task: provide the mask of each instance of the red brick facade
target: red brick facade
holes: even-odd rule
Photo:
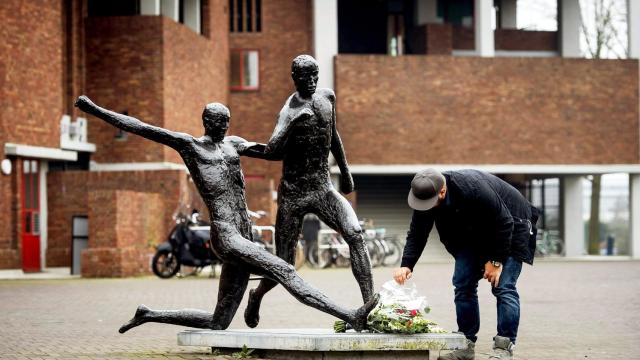
[[[89,192],[88,201],[90,225],[89,230],[89,247],[82,252],[81,273],[83,277],[119,277],[146,274],[150,272],[150,260],[153,253],[153,247],[164,234],[160,231],[164,224],[161,216],[164,212],[162,196],[157,194],[118,190],[101,190]]]
[[[290,61],[299,54],[313,54],[313,0],[262,0],[260,32],[229,33],[228,0],[202,0],[202,35],[163,16],[88,17],[88,0],[1,0],[0,13],[0,160],[5,159],[4,143],[60,148],[60,116],[86,116],[72,106],[79,94],[87,94],[102,106],[140,118],[148,123],[199,136],[203,133],[201,114],[206,103],[219,102],[229,105],[232,115],[230,133],[252,141],[267,142],[274,127],[277,114],[294,87],[290,77]],[[401,57],[339,55],[334,64],[338,124],[350,164],[574,164],[639,163],[638,61],[603,61],[549,58],[467,58],[446,56],[457,50],[474,49],[473,29],[431,23],[418,29],[411,51],[426,54]],[[70,266],[71,220],[74,215],[89,216],[90,247],[83,255],[83,276],[129,276],[148,272],[149,257],[156,243],[164,240],[173,223],[172,215],[180,203],[206,210],[183,171],[59,171],[48,172],[48,229],[46,266]],[[174,150],[134,135],[116,140],[117,129],[94,118],[89,118],[89,141],[98,145],[90,159],[99,163],[183,163]],[[13,174],[0,176],[0,268],[21,268],[21,158],[12,157]],[[276,207],[272,197],[281,173],[281,163],[242,158],[248,205],[251,210],[265,210],[270,215],[258,223],[265,225],[275,222]],[[495,33],[496,50],[517,51],[557,51],[557,33],[498,29]],[[230,49],[250,49],[259,51],[259,89],[249,91],[229,91]]]
[[[164,120],[163,91],[163,24],[167,19],[155,16],[126,16],[121,17],[102,17],[88,18],[86,25],[87,70],[86,77],[87,87],[86,92],[97,104],[119,112],[125,112],[153,125],[163,126]],[[116,141],[114,138],[118,131],[114,127],[99,120],[89,117],[89,141],[96,144],[98,150],[91,158],[98,162],[159,162],[165,160],[162,145],[131,135],[124,141]]]
[[[554,31],[533,31],[513,29],[496,29],[494,32],[495,49],[509,51],[558,51],[558,33]],[[475,38],[474,29],[470,27],[452,26],[446,24],[438,26],[452,27],[452,48],[458,50],[475,50]]]
[[[230,94],[230,108],[232,116],[231,127],[228,133],[240,136],[252,141],[267,142],[275,126],[276,118],[285,101],[295,89],[290,74],[291,61],[299,54],[312,54],[312,35],[311,31],[312,21],[311,0],[271,0],[262,2],[262,32],[252,33],[230,33],[230,48],[259,49],[259,76],[260,87],[258,91],[235,91]],[[264,175],[279,179],[281,170],[280,162],[272,162],[243,158],[242,163],[246,175]]]
[[[639,163],[638,61],[587,60],[554,58],[476,58],[433,56],[414,56],[400,57],[339,55],[336,62],[336,76],[338,124],[350,164],[415,164],[436,163],[459,164],[584,164]]]
[[[90,232],[95,227],[103,227],[110,228],[112,223],[119,221],[115,216],[129,216],[147,224],[155,222],[156,228],[147,230],[154,235],[149,238],[148,246],[164,242],[173,224],[173,216],[180,204],[187,205],[182,211],[188,211],[196,207],[206,219],[207,214],[203,204],[195,189],[183,171],[177,170],[158,171],[87,172],[79,171],[51,172],[48,176],[49,193],[58,195],[49,197],[49,234],[47,254],[47,265],[52,266],[70,266],[71,223],[73,216],[89,216]],[[119,190],[156,196],[160,199],[154,206],[154,211],[104,214],[97,218],[91,216],[91,194],[100,191],[114,192]],[[98,243],[94,243],[90,237],[90,247],[104,247]]]
[[[60,136],[59,124],[63,111],[63,90],[62,81],[63,68],[61,0],[38,1],[0,0],[0,18],[2,22],[0,29],[0,160],[5,158],[4,143],[28,144],[33,146],[58,147]],[[13,171],[11,175],[0,174],[0,268],[19,268],[21,264],[21,223],[19,215],[21,210],[20,175],[22,170],[21,162],[12,158]]]

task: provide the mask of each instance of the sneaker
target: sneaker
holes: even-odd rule
[[[475,343],[471,342],[472,341],[467,340],[467,349],[459,349],[444,355],[440,355],[437,360],[475,360]]]
[[[505,337],[497,336],[494,339],[494,344],[492,352],[489,355],[488,359],[513,360],[513,349],[515,345],[511,342],[509,338]]]

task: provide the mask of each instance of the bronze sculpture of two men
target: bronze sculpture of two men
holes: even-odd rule
[[[331,89],[316,89],[318,74],[318,63],[311,56],[302,55],[293,60],[292,75],[297,91],[289,97],[281,111],[273,134],[267,144],[252,143],[236,136],[225,136],[229,126],[230,112],[224,105],[217,103],[207,104],[202,116],[205,135],[199,138],[147,124],[137,119],[101,108],[82,95],[75,103],[80,109],[126,131],[136,134],[171,147],[179,153],[187,167],[201,196],[209,211],[211,223],[211,244],[214,251],[223,261],[217,304],[213,313],[194,309],[172,310],[152,310],[141,304],[132,319],[120,328],[121,333],[147,322],[167,323],[197,328],[226,329],[236,313],[248,284],[250,274],[262,275],[263,279],[257,288],[250,291],[249,300],[244,316],[248,326],[254,327],[258,325],[260,303],[264,295],[278,283],[301,302],[350,323],[357,331],[366,328],[366,316],[376,304],[367,249],[355,213],[344,197],[335,190],[329,178],[328,154],[332,153],[341,171],[342,177],[341,189],[346,193],[353,191],[353,181],[348,169],[344,151],[335,123],[335,95]],[[300,278],[293,267],[294,253],[303,218],[306,213],[313,213],[344,237],[349,245],[353,273],[360,287],[364,305],[356,310],[344,309]],[[251,243],[251,224],[247,212],[244,189],[244,180],[239,160],[240,155],[270,160],[283,160],[283,172],[278,194],[278,211],[276,223],[276,256]]]

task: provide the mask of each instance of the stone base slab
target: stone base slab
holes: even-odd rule
[[[350,358],[373,359],[392,359],[397,357],[402,359],[423,358],[431,350],[449,350],[466,348],[466,340],[464,336],[459,334],[416,334],[412,335],[380,334],[349,332],[337,334],[328,329],[243,329],[241,330],[186,330],[178,333],[178,345],[208,347],[219,349],[238,349],[244,346],[250,349],[257,349],[262,356],[270,357],[298,359],[302,358],[309,359],[345,359]]]

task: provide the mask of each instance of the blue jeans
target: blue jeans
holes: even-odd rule
[[[453,284],[455,288],[455,302],[458,327],[458,331],[463,333],[469,340],[475,342],[480,325],[480,318],[477,291],[478,281],[483,278],[485,260],[471,252],[463,252],[455,256],[455,268],[453,278]],[[519,296],[516,287],[516,283],[522,269],[522,262],[512,257],[508,257],[503,266],[498,286],[491,289],[497,301],[497,335],[509,338],[515,343],[519,324],[520,312]]]

